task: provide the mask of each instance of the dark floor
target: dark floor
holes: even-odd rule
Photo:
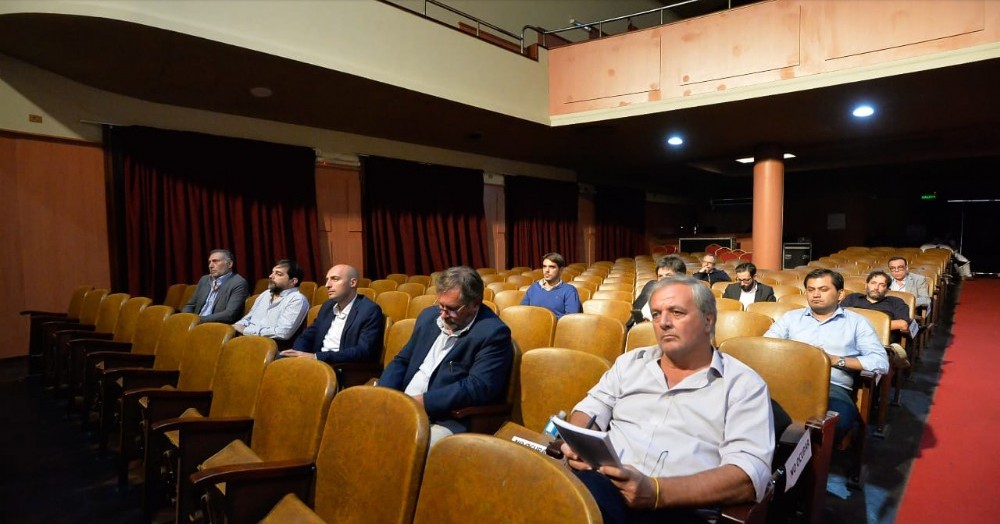
[[[27,359],[0,360],[0,472],[0,524],[59,523],[135,523],[141,521],[140,494],[135,484],[123,491],[118,489],[113,456],[99,457],[95,435],[82,430],[79,418],[66,416],[65,402],[56,399],[31,379],[26,379]],[[870,438],[867,450],[867,482],[864,491],[848,490],[836,464],[828,486],[828,498],[822,521],[828,524],[862,523],[885,524],[894,522],[899,501],[905,489],[913,458],[918,450],[924,425],[938,381],[941,360],[949,341],[954,300],[958,293],[957,285],[949,305],[944,308],[941,323],[904,391],[901,406],[892,408],[889,417],[890,425],[885,439]]]

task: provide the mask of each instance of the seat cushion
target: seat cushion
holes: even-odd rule
[[[260,522],[263,524],[278,524],[292,522],[303,524],[324,524],[326,523],[297,497],[293,494],[287,494]]]
[[[207,459],[197,468],[200,470],[229,465],[253,463],[258,463],[262,461],[253,450],[248,447],[242,440],[235,440]],[[215,484],[215,486],[221,494],[225,496],[226,488],[225,483]]]

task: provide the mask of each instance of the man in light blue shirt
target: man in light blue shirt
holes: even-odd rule
[[[276,263],[269,277],[269,289],[259,295],[249,313],[232,326],[243,335],[256,335],[276,339],[280,347],[291,340],[306,317],[309,309],[309,302],[298,288],[304,276],[304,271],[294,260],[282,259]]]
[[[832,365],[829,410],[838,412],[841,416],[836,428],[836,438],[840,439],[856,424],[860,417],[851,395],[853,387],[853,377],[851,373],[864,370],[884,375],[888,372],[888,360],[885,350],[870,323],[862,316],[840,307],[839,302],[843,295],[844,279],[840,273],[827,269],[818,269],[807,274],[804,281],[809,307],[788,312],[776,321],[764,335],[769,337],[789,339],[813,345],[827,353]]]

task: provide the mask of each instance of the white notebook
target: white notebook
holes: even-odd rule
[[[607,432],[587,429],[575,425],[553,416],[552,421],[557,427],[561,438],[579,455],[581,459],[595,469],[605,465],[609,466],[622,467],[621,461],[612,444],[610,437]]]

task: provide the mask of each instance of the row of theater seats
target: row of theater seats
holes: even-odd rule
[[[512,377],[506,402],[491,413],[484,413],[489,422],[479,429],[492,433],[503,420],[509,422],[499,430],[506,436],[512,431],[518,434],[538,435],[548,416],[561,410],[569,411],[617,356],[625,350],[654,344],[650,324],[639,324],[625,335],[623,323],[617,321],[613,324],[598,319],[600,315],[582,314],[575,316],[569,315],[557,323],[551,313],[544,309],[525,306],[510,306],[500,311],[501,318],[511,326],[515,341],[524,354],[516,353],[516,372]],[[102,426],[108,426],[99,434],[106,435],[114,425],[119,433],[121,475],[127,475],[128,461],[142,450],[145,456],[146,484],[146,499],[151,512],[164,493],[163,482],[154,481],[161,470],[175,472],[164,476],[174,485],[173,494],[186,512],[195,509],[193,485],[186,499],[181,488],[190,478],[191,468],[202,463],[178,451],[163,453],[163,448],[173,445],[166,435],[175,430],[172,422],[160,425],[165,420],[159,407],[166,388],[148,389],[148,382],[133,382],[115,369],[114,357],[124,356],[120,351],[113,355],[84,352],[88,366],[83,369],[98,376],[97,399]],[[133,351],[147,352],[152,344],[152,351],[144,356],[157,369],[170,370],[174,378],[173,388],[186,394],[194,391],[215,389],[214,398],[196,411],[212,418],[223,412],[224,391],[233,380],[220,377],[247,376],[262,376],[244,371],[237,373],[223,371],[233,366],[223,364],[222,356],[235,353],[250,354],[251,349],[229,352],[222,350],[228,344],[248,344],[258,337],[242,337],[229,341],[232,335],[230,326],[208,324],[192,329],[196,322],[186,315],[169,315],[168,309],[161,306],[147,306],[139,313],[146,321],[132,331]],[[780,356],[776,347],[788,342],[769,339],[740,338],[746,334],[726,335],[729,311],[720,313],[718,339],[722,350],[736,352],[738,347],[752,348],[752,355],[736,355],[755,368],[768,381],[774,399],[779,402],[792,417],[797,431],[820,432],[814,438],[814,458],[810,472],[793,492],[796,496],[780,495],[776,500],[779,508],[790,505],[800,510],[805,507],[810,515],[818,515],[825,489],[825,477],[832,437],[822,437],[832,425],[825,411],[826,392],[819,391],[818,384],[829,388],[829,363],[824,363],[826,378],[806,380],[798,371],[798,366],[788,366],[788,356]],[[608,265],[593,265],[589,274],[604,274],[601,285],[619,280],[631,281],[637,286],[639,272],[647,271],[652,262],[639,260],[632,264],[617,261]],[[387,323],[386,345],[382,361],[387,362],[405,343],[412,331],[412,318]],[[190,341],[182,343],[184,328],[160,329],[160,335],[154,337],[147,321],[159,307],[161,324],[183,326],[187,317],[188,337],[193,336],[203,344],[220,348],[215,352],[183,350],[194,347]],[[796,397],[805,398],[803,382],[816,390],[823,408],[813,407],[809,415],[795,414],[790,407]],[[70,318],[73,310],[82,311],[76,304],[94,303],[96,299],[86,300],[91,291],[83,290],[81,299],[79,289],[71,303]],[[783,380],[801,383],[786,400],[779,398]],[[615,342],[600,350],[592,342],[609,333]],[[196,353],[202,355],[219,355],[214,369],[209,373],[211,356],[197,364],[193,359]],[[255,402],[243,402],[242,413],[251,415],[261,406]],[[257,349],[271,355],[252,359],[266,364],[273,356],[273,349]],[[84,395],[76,406],[85,408],[93,404]],[[369,369],[360,373],[365,377],[377,376],[378,369]],[[758,314],[733,310],[733,317]],[[870,392],[863,401],[859,396],[859,402],[872,403]],[[169,417],[179,416],[182,412],[174,408]],[[216,487],[217,482],[203,481],[202,485]],[[188,412],[184,419],[199,418],[194,413]],[[560,325],[564,326],[564,337],[558,335]],[[255,437],[251,437],[249,449],[253,451]],[[763,358],[765,362],[753,364],[754,358]],[[178,432],[174,437],[179,442],[185,442]],[[827,359],[818,349],[812,348],[823,359]],[[164,457],[173,467],[163,465]],[[309,494],[305,492],[304,499],[309,502]],[[252,428],[255,423],[243,421]],[[78,345],[98,344],[94,341]],[[786,442],[795,439],[786,435]],[[230,509],[245,507],[239,504]],[[577,372],[590,375],[577,376]],[[183,359],[190,352],[189,360]]]

